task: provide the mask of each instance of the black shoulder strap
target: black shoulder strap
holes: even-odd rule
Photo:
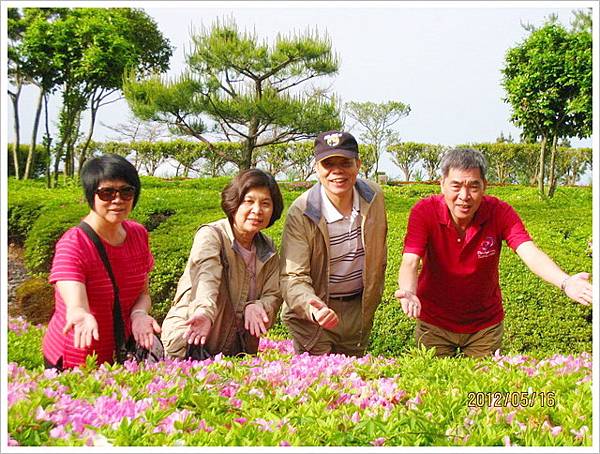
[[[125,344],[125,340],[124,325],[120,303],[119,290],[105,249],[100,239],[94,230],[84,220],[78,225],[94,244],[106,269],[107,272],[112,283],[114,293],[113,316],[113,326],[115,337],[115,349],[118,353]]]

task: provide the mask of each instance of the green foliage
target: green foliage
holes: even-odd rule
[[[60,161],[64,160],[65,176],[74,176],[75,145],[80,138],[80,126],[81,114],[89,107],[91,111],[91,126],[84,144],[79,150],[79,165],[87,158],[87,147],[91,138],[97,111],[110,95],[121,89],[125,70],[135,70],[140,74],[166,70],[172,51],[168,40],[163,37],[153,19],[140,9],[122,8],[69,8],[31,9],[25,8],[25,29],[18,47],[19,58],[26,73],[46,92],[50,92],[62,86],[62,106],[59,115],[59,137],[55,154],[55,175]]]
[[[519,143],[498,142],[494,143],[475,143],[458,146],[477,149],[484,154],[488,162],[488,181],[498,183],[505,183],[534,184],[537,179],[537,163],[540,153],[541,144],[537,143]],[[554,176],[559,182],[568,185],[575,185],[584,173],[592,168],[592,150],[588,148],[573,148],[559,145],[556,149]],[[550,162],[545,162],[546,174],[550,174]]]
[[[8,435],[22,446],[82,446],[88,443],[107,446],[369,446],[503,446],[592,446],[592,366],[590,354],[538,358],[534,356],[499,356],[484,359],[462,358],[436,359],[431,350],[412,348],[394,358],[371,356],[359,359],[335,355],[324,357],[297,356],[290,353],[290,344],[268,341],[256,356],[225,358],[199,363],[168,361],[155,366],[119,365],[96,368],[92,356],[81,369],[56,374],[42,371],[39,352],[42,329],[35,327],[20,327],[11,320],[8,351],[10,364],[8,378]]]
[[[7,353],[7,363],[14,362],[27,369],[34,370],[43,368],[42,343],[42,339],[45,329],[40,326],[36,327],[32,327],[29,323],[21,319],[17,319],[9,322],[9,328],[7,334],[7,342],[8,346]],[[10,326],[12,324],[16,325],[13,327]]]
[[[512,107],[511,120],[523,130],[523,135],[530,139],[541,138],[542,142],[538,164],[538,187],[540,194],[544,195],[546,142],[553,143],[553,154],[558,138],[578,137],[590,137],[592,127],[592,35],[588,30],[578,31],[568,31],[554,20],[549,20],[543,27],[532,29],[530,34],[524,41],[508,51],[506,55],[502,83],[507,95],[505,99]],[[554,193],[554,159],[551,159],[549,178],[550,184],[549,197]]]
[[[27,200],[19,204],[10,204],[8,211],[8,224],[11,226],[9,234],[9,241],[17,244],[22,245],[28,235],[29,231],[42,210],[43,205],[39,202],[35,200]]]
[[[393,162],[402,170],[405,176],[405,181],[411,181],[411,177],[413,170],[419,159],[423,155],[426,145],[426,144],[411,142],[401,142],[403,143],[392,144],[388,145],[387,150],[391,153]]]
[[[309,138],[322,131],[340,127],[339,110],[336,99],[326,97],[322,90],[314,90],[307,94],[291,93],[291,88],[317,77],[333,75],[337,72],[338,63],[327,37],[321,38],[316,32],[286,37],[279,34],[272,45],[259,41],[254,34],[239,31],[235,23],[231,21],[226,23],[216,23],[209,29],[204,29],[192,35],[192,46],[187,58],[187,69],[182,75],[171,79],[157,75],[145,79],[132,72],[124,83],[125,96],[133,112],[141,118],[163,122],[185,134],[207,143],[212,142],[204,135],[213,128],[229,140],[240,144],[242,151],[234,162],[241,169],[250,168],[256,164],[256,148]],[[218,150],[209,145],[209,152],[225,158]]]
[[[49,157],[44,147],[40,145],[36,145],[33,157],[34,163],[30,177],[32,178],[36,178],[44,176],[46,169],[49,164]],[[29,151],[29,145],[20,143],[17,155],[18,157],[18,163],[19,169],[25,169],[27,158]],[[8,144],[7,151],[9,157],[7,160],[8,177],[15,176],[14,160],[12,158],[12,154],[13,144]]]
[[[79,203],[81,204],[49,207],[42,212],[32,227],[24,244],[25,248],[24,257],[27,268],[33,274],[43,276],[49,272],[54,254],[54,250],[56,243],[62,234],[70,227],[78,224],[81,219],[89,212],[89,208],[87,204]]]
[[[220,193],[230,178],[166,180],[154,177],[142,177],[142,195],[131,217],[151,229],[150,239],[155,265],[150,278],[150,287],[153,304],[153,315],[160,320],[166,315],[172,301],[178,280],[184,270],[195,232],[200,225],[224,217],[220,207]],[[591,351],[591,309],[572,302],[556,288],[542,281],[528,270],[513,252],[504,247],[500,264],[500,277],[506,315],[504,347],[507,352],[529,351],[541,354]],[[540,200],[535,188],[518,186],[491,186],[488,192],[510,203],[521,216],[535,242],[568,273],[584,271],[591,272],[592,266],[589,244],[591,237],[592,187],[559,187],[554,199]],[[77,223],[89,209],[83,200],[80,189],[75,187],[47,190],[40,181],[26,182],[9,179],[9,234],[25,238],[25,253],[28,269],[42,275],[49,271],[55,243],[63,232]],[[394,295],[409,210],[420,199],[439,192],[439,186],[431,184],[408,184],[399,186],[384,186],[388,219],[388,260],[383,301],[375,316],[375,324],[372,332],[370,351],[376,354],[398,355],[414,344],[413,337],[414,323],[404,316]],[[281,183],[286,208],[307,188],[306,184]],[[284,222],[281,218],[267,232],[279,246]],[[286,336],[286,329],[278,324],[274,328],[278,336]]]

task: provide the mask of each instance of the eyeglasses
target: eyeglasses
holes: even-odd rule
[[[132,186],[125,186],[120,188],[104,187],[98,188],[95,192],[102,201],[108,202],[113,200],[117,197],[117,193],[119,193],[121,199],[125,201],[129,201],[133,199],[135,195],[136,188]]]

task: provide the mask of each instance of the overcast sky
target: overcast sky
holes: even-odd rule
[[[364,101],[383,102],[395,100],[411,105],[411,114],[396,124],[402,140],[453,145],[469,142],[494,141],[500,133],[518,138],[520,131],[510,123],[510,107],[502,100],[504,92],[501,86],[501,70],[507,50],[521,42],[529,34],[521,25],[527,23],[539,26],[553,13],[568,27],[572,16],[571,12],[577,5],[586,6],[585,1],[571,5],[566,2],[523,2],[526,8],[517,3],[491,2],[444,2],[400,3],[327,2],[323,3],[279,2],[213,2],[209,3],[181,2],[147,2],[141,4],[158,23],[159,28],[175,47],[169,74],[178,75],[185,66],[185,51],[189,49],[191,32],[211,25],[215,20],[233,17],[241,29],[254,30],[259,37],[271,42],[277,33],[287,34],[312,29],[329,36],[341,63],[338,76],[322,80],[343,101]],[[100,124],[116,125],[126,120],[129,111],[125,100],[101,108],[94,139],[105,141],[116,134]],[[21,99],[22,142],[29,142],[36,90],[25,88]],[[401,171],[386,158],[382,168],[392,176],[399,176]],[[574,146],[591,146],[591,139],[573,141]],[[12,137],[12,111],[8,118],[9,137]],[[57,112],[59,98],[53,101],[53,112]],[[10,103],[4,92],[6,106],[11,110]],[[104,5],[118,5],[106,1]]]

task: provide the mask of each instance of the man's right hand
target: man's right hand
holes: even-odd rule
[[[400,289],[395,292],[395,297],[400,300],[401,305],[404,312],[409,318],[418,318],[420,314],[421,306],[420,301],[416,295],[410,291]]]
[[[188,329],[184,332],[183,337],[189,344],[202,345],[206,344],[206,339],[210,332],[212,323],[208,316],[201,311],[197,311],[183,324],[188,325]]]
[[[315,299],[311,299],[307,302],[311,307],[311,311],[313,319],[321,326],[326,329],[333,329],[338,324],[339,320],[336,313],[325,304]]]

